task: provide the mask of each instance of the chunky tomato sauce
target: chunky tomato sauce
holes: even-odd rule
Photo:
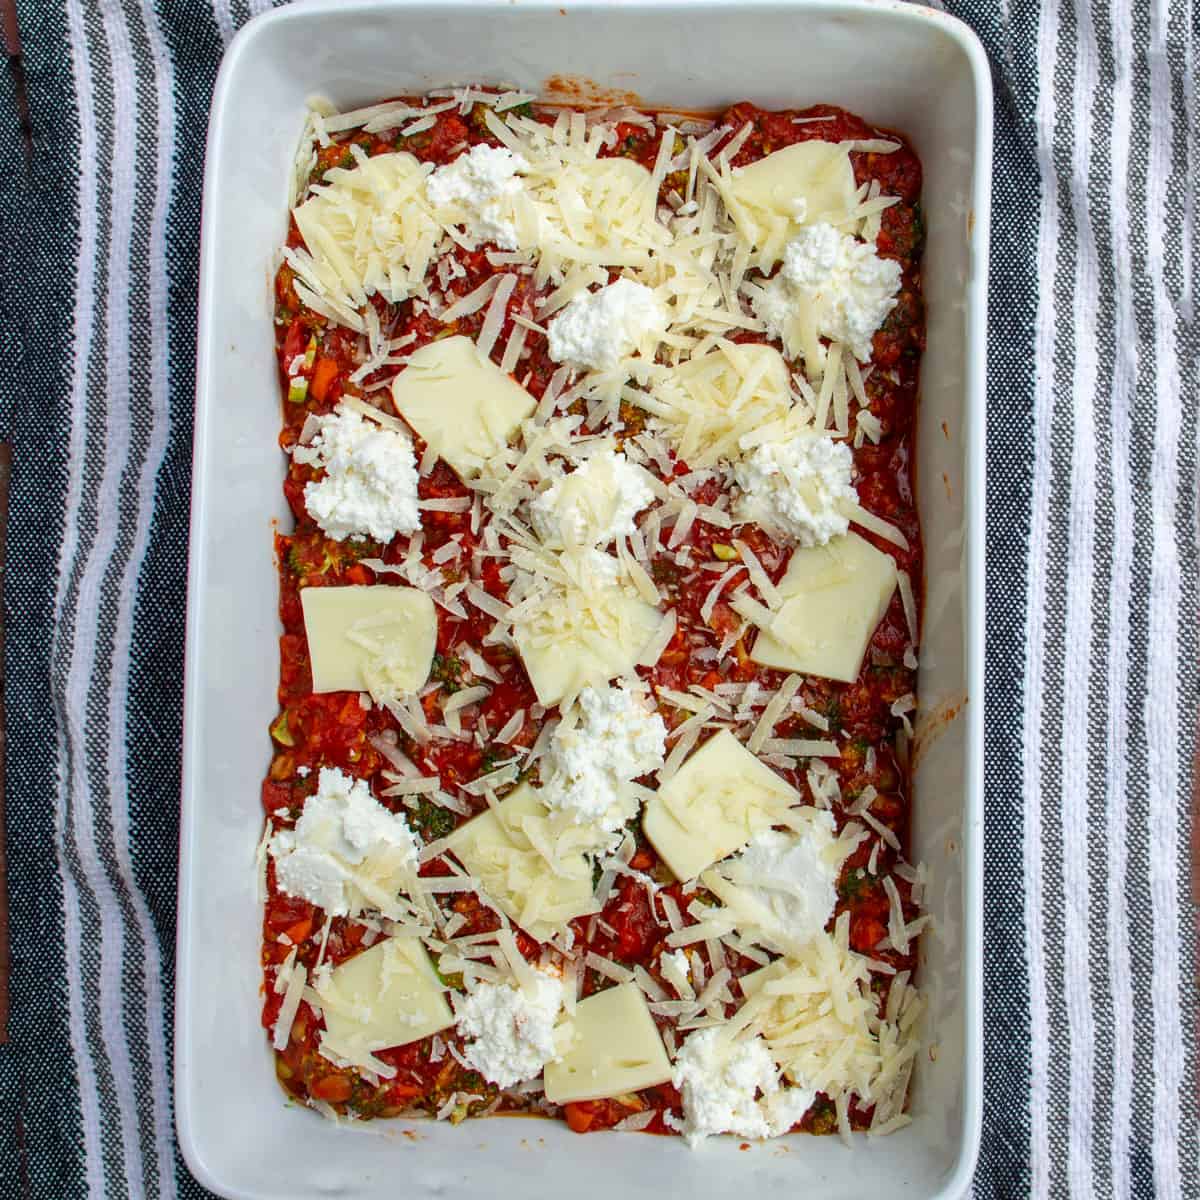
[[[323,765],[369,781],[380,803],[401,812],[399,800],[384,798],[378,774],[385,761],[371,740],[386,731],[425,773],[438,775],[445,791],[488,772],[511,749],[459,741],[417,746],[382,708],[364,709],[356,693],[314,694],[298,592],[301,588],[394,582],[395,576],[377,575],[363,560],[401,561],[410,541],[403,534],[387,544],[330,540],[306,513],[302,492],[315,471],[290,459],[284,491],[295,518],[294,531],[276,536],[280,586],[280,712],[270,729],[274,756],[262,788],[262,805],[274,829],[293,825]],[[903,530],[910,547],[906,552],[860,529],[916,581],[922,578],[920,533],[914,499],[913,456],[919,362],[923,347],[921,166],[905,139],[889,132],[902,148],[891,154],[853,153],[857,181],[878,180],[883,193],[900,199],[883,213],[877,251],[903,264],[903,284],[897,305],[877,335],[866,390],[883,439],[854,450],[855,481],[861,505]],[[833,760],[847,804],[869,784],[880,794],[870,811],[905,846],[909,835],[908,765],[897,756],[895,700],[915,691],[915,673],[901,661],[910,636],[898,593],[875,634],[859,678],[850,685],[809,677],[800,693],[806,705],[824,716],[843,749]],[[396,1078],[372,1084],[354,1070],[340,1069],[316,1052],[320,1018],[303,1002],[275,1068],[287,1092],[365,1117],[436,1111],[454,1092],[476,1097],[450,1115],[455,1120],[492,1106],[498,1091],[449,1052],[433,1061],[430,1038],[377,1055],[397,1068]],[[357,394],[399,368],[386,369],[355,384],[349,378],[362,359],[357,337],[301,305],[286,264],[275,280],[277,351],[283,393],[281,447],[294,445],[309,414],[327,414],[345,394]],[[741,622],[724,600],[704,620],[700,608],[713,578],[663,553],[652,563],[652,576],[679,620],[676,634],[655,668],[640,671],[652,684],[677,689],[753,679],[774,690],[786,675],[752,663],[744,640],[722,664],[696,651],[718,646]],[[474,680],[461,651],[472,646],[502,678],[479,709],[464,712],[465,729],[482,717],[493,732],[536,699],[519,657],[482,641],[493,620],[476,610],[464,621],[440,609],[433,676],[449,694]],[[669,928],[663,910],[637,881],[623,878],[600,917],[575,922],[577,942],[626,967],[641,965],[656,979]],[[874,139],[880,133],[845,111],[826,106],[768,113],[740,103],[718,118],[735,131],[749,121],[754,129],[732,162],[738,167],[800,140]],[[866,869],[873,838],[845,862],[836,913],[849,912],[851,947],[907,971],[916,968],[916,951],[900,956],[885,946],[890,904],[881,884],[897,856],[881,842],[875,874]],[[477,104],[471,113],[441,112],[432,128],[411,137],[353,132],[320,149],[314,173],[352,164],[351,143],[373,155],[401,149],[440,165],[477,143],[495,144]],[[273,1027],[283,998],[273,992],[273,968],[297,946],[298,961],[311,968],[317,961],[325,916],[320,910],[279,890],[269,864],[261,962],[266,971],[262,1020]],[[653,1111],[649,1132],[667,1133],[662,1115],[681,1111],[676,1089],[666,1085],[616,1099],[567,1105],[561,1115],[576,1132],[607,1128],[636,1112]],[[775,581],[783,574],[789,552],[750,524],[732,532],[697,521],[688,535],[695,563],[722,558],[734,533],[751,546]],[[413,349],[442,336],[478,333],[482,311],[445,325],[408,302],[390,306],[376,297],[374,303],[391,336],[414,335]],[[461,539],[465,564],[476,541],[469,514],[423,511],[424,562],[453,535]],[[639,831],[633,867],[663,884],[683,912],[699,894],[676,883]],[[530,338],[515,377],[537,398],[556,368],[541,338]],[[363,948],[365,928],[354,920],[331,919],[323,959],[335,965]],[[661,134],[624,123],[610,152],[653,166]],[[424,799],[406,818],[427,841],[445,835],[465,819]],[[458,252],[464,273],[445,288],[447,302],[471,291],[496,271],[483,252]],[[419,482],[422,499],[471,495],[441,461]],[[471,896],[459,896],[453,903],[474,933],[496,928],[496,916]],[[493,356],[498,362],[515,314],[529,307],[531,276],[521,275]],[[833,1103],[820,1096],[801,1126],[817,1133],[836,1129]],[[288,364],[307,353],[305,397],[290,402]],[[494,559],[485,559],[479,584],[498,599],[507,592]],[[775,727],[779,738],[814,736],[811,726],[792,715]],[[638,433],[646,419],[640,409],[621,407],[627,433]],[[804,770],[780,772],[801,794],[809,795]],[[530,746],[538,733],[537,722],[527,721],[514,744]],[[896,877],[908,921],[917,916],[906,882]],[[670,729],[687,715],[664,703],[660,713]],[[705,484],[692,497],[701,503],[713,500],[716,484]],[[853,1126],[869,1124],[871,1111],[851,1107]],[[736,977],[757,966],[746,960],[728,964]],[[536,959],[537,944],[521,936],[522,953]],[[584,994],[603,982],[589,969]],[[432,722],[437,710],[431,695],[424,702]],[[288,244],[302,244],[293,221]],[[681,180],[667,176],[663,197]],[[497,1111],[521,1107],[505,1097]],[[556,110],[531,112],[550,122]],[[687,475],[687,463],[677,462],[675,476]],[[737,340],[765,340],[742,331]],[[887,977],[875,975],[882,997]],[[435,860],[424,872],[445,870]]]

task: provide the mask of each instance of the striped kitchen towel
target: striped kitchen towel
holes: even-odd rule
[[[993,60],[997,124],[990,359],[985,1123],[976,1190],[980,1196],[1179,1197],[1198,1194],[1194,909],[1189,889],[1190,782],[1197,710],[1197,472],[1196,176],[1199,171],[1195,2],[965,0],[948,6],[976,28]],[[33,174],[26,176],[9,75],[0,80],[0,217],[3,223],[0,434],[15,444],[7,600],[8,846],[13,936],[11,1041],[0,1045],[0,1194],[38,1199],[199,1196],[173,1141],[170,1082],[173,929],[199,195],[208,100],[223,48],[257,0],[19,0],[35,135]]]

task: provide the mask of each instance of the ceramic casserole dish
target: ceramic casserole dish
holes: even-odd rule
[[[176,1101],[181,1149],[204,1186],[228,1197],[409,1196],[624,1196],[631,1200],[676,1194],[718,1198],[744,1190],[818,1192],[831,1200],[881,1193],[916,1199],[959,1196],[969,1187],[977,1149],[981,1104],[981,961],[985,312],[991,143],[991,88],[983,50],[965,26],[939,12],[891,2],[803,2],[497,3],[313,2],[255,19],[233,41],[219,75],[210,122],[204,196],[187,642],[175,1035]],[[269,281],[285,229],[289,172],[308,97],[320,93],[342,109],[455,83],[502,83],[540,94],[553,76],[636,96],[647,106],[712,110],[742,99],[767,108],[833,103],[910,137],[924,165],[926,349],[922,367],[917,474],[926,566],[911,856],[930,868],[926,902],[935,924],[923,937],[919,980],[929,1006],[911,1096],[912,1125],[884,1139],[793,1136],[741,1150],[736,1138],[714,1139],[696,1152],[677,1139],[617,1134],[579,1137],[555,1121],[498,1119],[463,1124],[383,1121],[347,1130],[287,1102],[274,1077],[260,1018],[254,855],[261,824],[257,787],[269,755],[264,729],[276,710],[278,616],[270,521],[288,522],[280,487],[285,460],[273,451],[279,420]]]

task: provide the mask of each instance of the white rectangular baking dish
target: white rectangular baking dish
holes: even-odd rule
[[[330,3],[318,0],[272,12],[246,26],[226,55],[213,101],[205,178],[188,618],[175,1053],[178,1130],[186,1161],[202,1184],[228,1197],[413,1196],[600,1197],[731,1196],[742,1190],[819,1194],[827,1200],[877,1194],[918,1198],[959,1196],[969,1184],[976,1153],[981,1105],[980,1009],[985,288],[987,272],[991,99],[986,60],[972,33],[941,13],[897,3],[726,2],[575,4],[568,0],[517,0],[513,3]],[[285,525],[269,279],[284,230],[287,178],[307,96],[318,92],[344,107],[450,83],[505,82],[536,92],[553,76],[580,77],[666,107],[715,108],[742,99],[775,108],[829,101],[909,134],[925,164],[927,336],[920,418],[919,481],[928,570],[913,854],[931,868],[930,903],[937,929],[924,937],[921,979],[931,1006],[912,1099],[913,1125],[894,1136],[844,1147],[836,1138],[795,1137],[739,1151],[736,1139],[716,1139],[695,1153],[680,1141],[625,1134],[578,1137],[556,1122],[496,1119],[465,1124],[380,1122],[351,1131],[283,1101],[259,1021],[259,931],[251,862],[261,820],[257,788],[268,761],[267,723],[275,714],[278,621],[271,520]]]

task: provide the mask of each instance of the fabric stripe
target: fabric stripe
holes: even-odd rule
[[[1122,892],[1128,867],[1126,805],[1129,722],[1124,702],[1129,676],[1130,589],[1133,566],[1133,521],[1129,459],[1130,413],[1137,369],[1129,267],[1128,154],[1131,125],[1129,42],[1119,20],[1110,14],[1110,49],[1113,77],[1103,90],[1112,96],[1112,133],[1108,141],[1111,168],[1100,186],[1111,197],[1111,269],[1114,281],[1112,342],[1115,349],[1110,395],[1111,562],[1108,591],[1110,605],[1107,644],[1100,660],[1106,665],[1106,765],[1103,783],[1106,864],[1104,897],[1107,982],[1111,997],[1111,1063],[1128,1063],[1132,1058],[1134,1013],[1129,960],[1129,931]],[[1109,1173],[1114,1200],[1127,1200],[1131,1193],[1129,1167],[1131,1073],[1117,1068],[1111,1074],[1109,1143],[1096,1170]]]
[[[153,97],[153,104],[139,104],[138,149],[149,161],[139,166],[138,212],[133,226],[138,248],[133,256],[135,283],[131,290],[128,329],[132,343],[130,381],[150,405],[129,405],[132,412],[149,410],[151,423],[145,453],[136,478],[128,471],[122,492],[136,499],[136,523],[127,560],[113,582],[117,611],[112,658],[111,704],[108,737],[111,753],[108,788],[112,801],[112,854],[118,869],[127,924],[137,930],[136,944],[128,955],[126,979],[139,979],[142,1004],[129,1006],[129,1037],[141,1051],[135,1066],[149,1116],[141,1131],[145,1183],[149,1193],[173,1197],[172,1135],[165,1010],[160,970],[161,954],[144,897],[136,885],[129,849],[130,833],[127,782],[127,696],[135,585],[148,544],[156,478],[165,451],[168,423],[167,405],[166,284],[165,228],[173,162],[172,69],[153,8],[145,4],[131,16],[131,52],[135,46],[141,71],[152,75],[153,87],[139,85],[139,96]]]
[[[1032,418],[1036,368],[1032,348],[1038,293],[1036,224],[1029,215],[1039,204],[1039,181],[1030,133],[1039,89],[1035,56],[1028,51],[1036,42],[1038,12],[1031,6],[989,8],[954,4],[957,15],[970,17],[997,69],[995,116],[996,159],[1009,165],[994,174],[989,323],[987,646],[989,662],[986,685],[985,760],[987,869],[984,902],[985,1063],[984,1116],[976,1195],[1001,1199],[1029,1195],[1029,1140],[1030,1018],[1028,965],[1022,930],[1027,880],[1024,858],[1022,792],[1025,746],[1022,734],[1025,697],[1022,685],[1027,598],[1024,588],[1034,453]]]
[[[222,42],[227,46],[234,36],[235,30],[235,20],[233,6],[233,0],[213,0],[212,6],[213,14]]]
[[[1072,322],[1075,338],[1074,370],[1071,381],[1072,461],[1070,476],[1065,628],[1065,647],[1092,647],[1092,591],[1095,572],[1096,450],[1093,411],[1099,367],[1096,334],[1098,292],[1097,257],[1087,194],[1092,152],[1092,111],[1098,80],[1095,37],[1086,3],[1076,3],[1070,200],[1076,232]],[[1066,671],[1063,710],[1064,725],[1061,810],[1065,915],[1063,992],[1069,1041],[1069,1093],[1067,1179],[1070,1196],[1083,1200],[1092,1194],[1092,1148],[1094,1132],[1094,1020],[1089,971],[1090,951],[1089,924],[1090,870],[1088,838],[1089,764],[1094,743],[1080,734],[1089,728],[1090,669]]]
[[[1049,1183],[1052,1193],[1069,1195],[1068,1166],[1076,1116],[1070,1102],[1070,1062],[1067,1037],[1069,986],[1066,934],[1068,900],[1065,869],[1066,839],[1062,811],[1065,793],[1063,748],[1066,738],[1079,735],[1067,725],[1064,708],[1069,684],[1067,628],[1068,595],[1073,583],[1070,560],[1072,447],[1074,434],[1073,369],[1079,339],[1086,335],[1069,320],[1074,300],[1074,271],[1079,252],[1079,232],[1069,200],[1073,133],[1071,106],[1064,98],[1074,96],[1075,13],[1070,6],[1060,5],[1052,83],[1056,102],[1050,143],[1045,150],[1056,176],[1057,234],[1051,275],[1042,281],[1056,328],[1056,354],[1038,368],[1050,378],[1049,440],[1034,451],[1049,458],[1050,477],[1045,552],[1047,557],[1042,598],[1042,691],[1038,704],[1040,796],[1041,858],[1043,906],[1040,918],[1040,937],[1046,966]]]
[[[1051,1168],[1049,1145],[1049,1017],[1046,980],[1047,970],[1043,923],[1044,896],[1042,850],[1041,696],[1045,672],[1044,648],[1047,635],[1044,613],[1051,477],[1050,432],[1053,413],[1053,375],[1048,366],[1055,361],[1056,331],[1053,297],[1044,292],[1039,295],[1035,340],[1037,361],[1040,366],[1033,417],[1035,458],[1031,503],[1031,524],[1026,573],[1027,599],[1024,730],[1025,759],[1023,785],[1026,892],[1025,937],[1029,966],[1031,1051],[1030,1104],[1030,1166],[1031,1194],[1040,1196],[1048,1194]],[[1052,159],[1054,90],[1044,86],[1038,97],[1036,120],[1038,160],[1042,186],[1037,256],[1038,278],[1044,282],[1054,278],[1058,228],[1057,180]],[[1042,0],[1037,43],[1038,77],[1042,81],[1052,78],[1058,49],[1058,7],[1054,0]]]
[[[101,1080],[110,1078],[115,1102],[102,1106],[109,1189],[119,1188],[136,1200],[142,1195],[143,1171],[136,1127],[136,1097],[130,1048],[121,1001],[126,934],[113,862],[100,843],[108,782],[104,745],[96,718],[106,711],[111,605],[104,586],[106,569],[122,532],[119,515],[122,475],[130,450],[127,395],[129,360],[122,303],[128,303],[136,155],[135,98],[126,24],[119,10],[108,4],[100,11],[95,45],[103,38],[110,66],[113,100],[101,117],[112,143],[109,153],[111,192],[106,199],[112,219],[105,274],[108,298],[103,321],[103,340],[95,342],[93,364],[99,380],[87,399],[105,398],[101,409],[89,404],[85,457],[97,462],[99,478],[87,491],[95,511],[96,535],[82,560],[72,644],[69,649],[63,704],[75,761],[71,831],[90,902],[95,905],[99,937],[97,990],[85,993],[98,1034],[90,1050]]]
[[[1150,482],[1153,472],[1157,414],[1155,379],[1157,354],[1148,269],[1149,237],[1147,198],[1151,172],[1149,127],[1152,119],[1147,49],[1150,38],[1148,5],[1128,6],[1121,15],[1131,49],[1134,130],[1130,150],[1130,193],[1136,209],[1131,235],[1134,275],[1134,310],[1139,358],[1135,398],[1136,419],[1132,449],[1134,533],[1134,571],[1131,590],[1131,608],[1134,615],[1131,642],[1131,674],[1127,702],[1133,734],[1129,757],[1129,872],[1124,884],[1124,898],[1131,925],[1131,977],[1136,1014],[1131,1069],[1135,1082],[1131,1095],[1130,1187],[1135,1200],[1156,1195],[1153,1142],[1157,1119],[1153,1086],[1155,1030],[1153,1004],[1155,945],[1154,915],[1148,899],[1151,849],[1149,815],[1153,792],[1144,711],[1157,692],[1157,682],[1151,673],[1148,619],[1155,523]]]
[[[82,10],[78,4],[68,5],[69,34],[80,110],[80,245],[76,263],[76,298],[75,302],[76,364],[71,389],[72,414],[69,435],[70,474],[58,595],[54,660],[60,662],[64,652],[68,601],[79,540],[83,482],[83,447],[88,369],[94,334],[95,267],[99,245],[97,202],[98,143],[93,117],[92,69]],[[79,968],[81,956],[80,901],[73,865],[68,858],[68,825],[72,806],[70,766],[71,743],[59,696],[60,788],[57,835],[64,888],[64,914],[70,1034],[79,1081],[86,1182],[90,1196],[104,1195],[104,1173],[101,1158],[100,1102],[95,1071],[85,1043],[83,983]]]
[[[15,122],[0,126],[0,206],[9,233],[0,280],[0,307],[5,314],[5,371],[0,372],[0,430],[16,446],[8,535],[8,570],[5,587],[7,844],[12,948],[10,1042],[0,1047],[0,1180],[38,1200],[82,1195],[87,1184],[79,1080],[72,1063],[72,1035],[65,975],[65,882],[57,866],[55,796],[57,739],[51,696],[50,643],[67,484],[68,387],[71,380],[75,254],[81,240],[76,179],[80,147],[67,14],[57,5],[44,5],[21,12],[37,152],[32,175],[27,174]],[[13,113],[10,73],[1,72],[0,111]],[[36,505],[21,502],[22,495],[35,495]]]
[[[1183,1081],[1183,1042],[1180,1021],[1180,977],[1179,850],[1177,801],[1180,794],[1179,756],[1178,642],[1180,564],[1174,524],[1178,505],[1179,384],[1175,326],[1164,274],[1163,248],[1166,237],[1166,187],[1172,171],[1174,120],[1170,112],[1165,40],[1168,15],[1160,2],[1152,5],[1150,56],[1150,110],[1165,117],[1150,123],[1150,163],[1147,198],[1148,243],[1156,353],[1155,395],[1159,398],[1152,490],[1154,549],[1151,571],[1149,625],[1149,678],[1154,681],[1154,701],[1146,707],[1146,726],[1150,773],[1150,886],[1154,917],[1155,972],[1153,989],[1155,1126],[1153,1155],[1157,1196],[1167,1200],[1183,1195],[1179,1156],[1180,1092]]]

